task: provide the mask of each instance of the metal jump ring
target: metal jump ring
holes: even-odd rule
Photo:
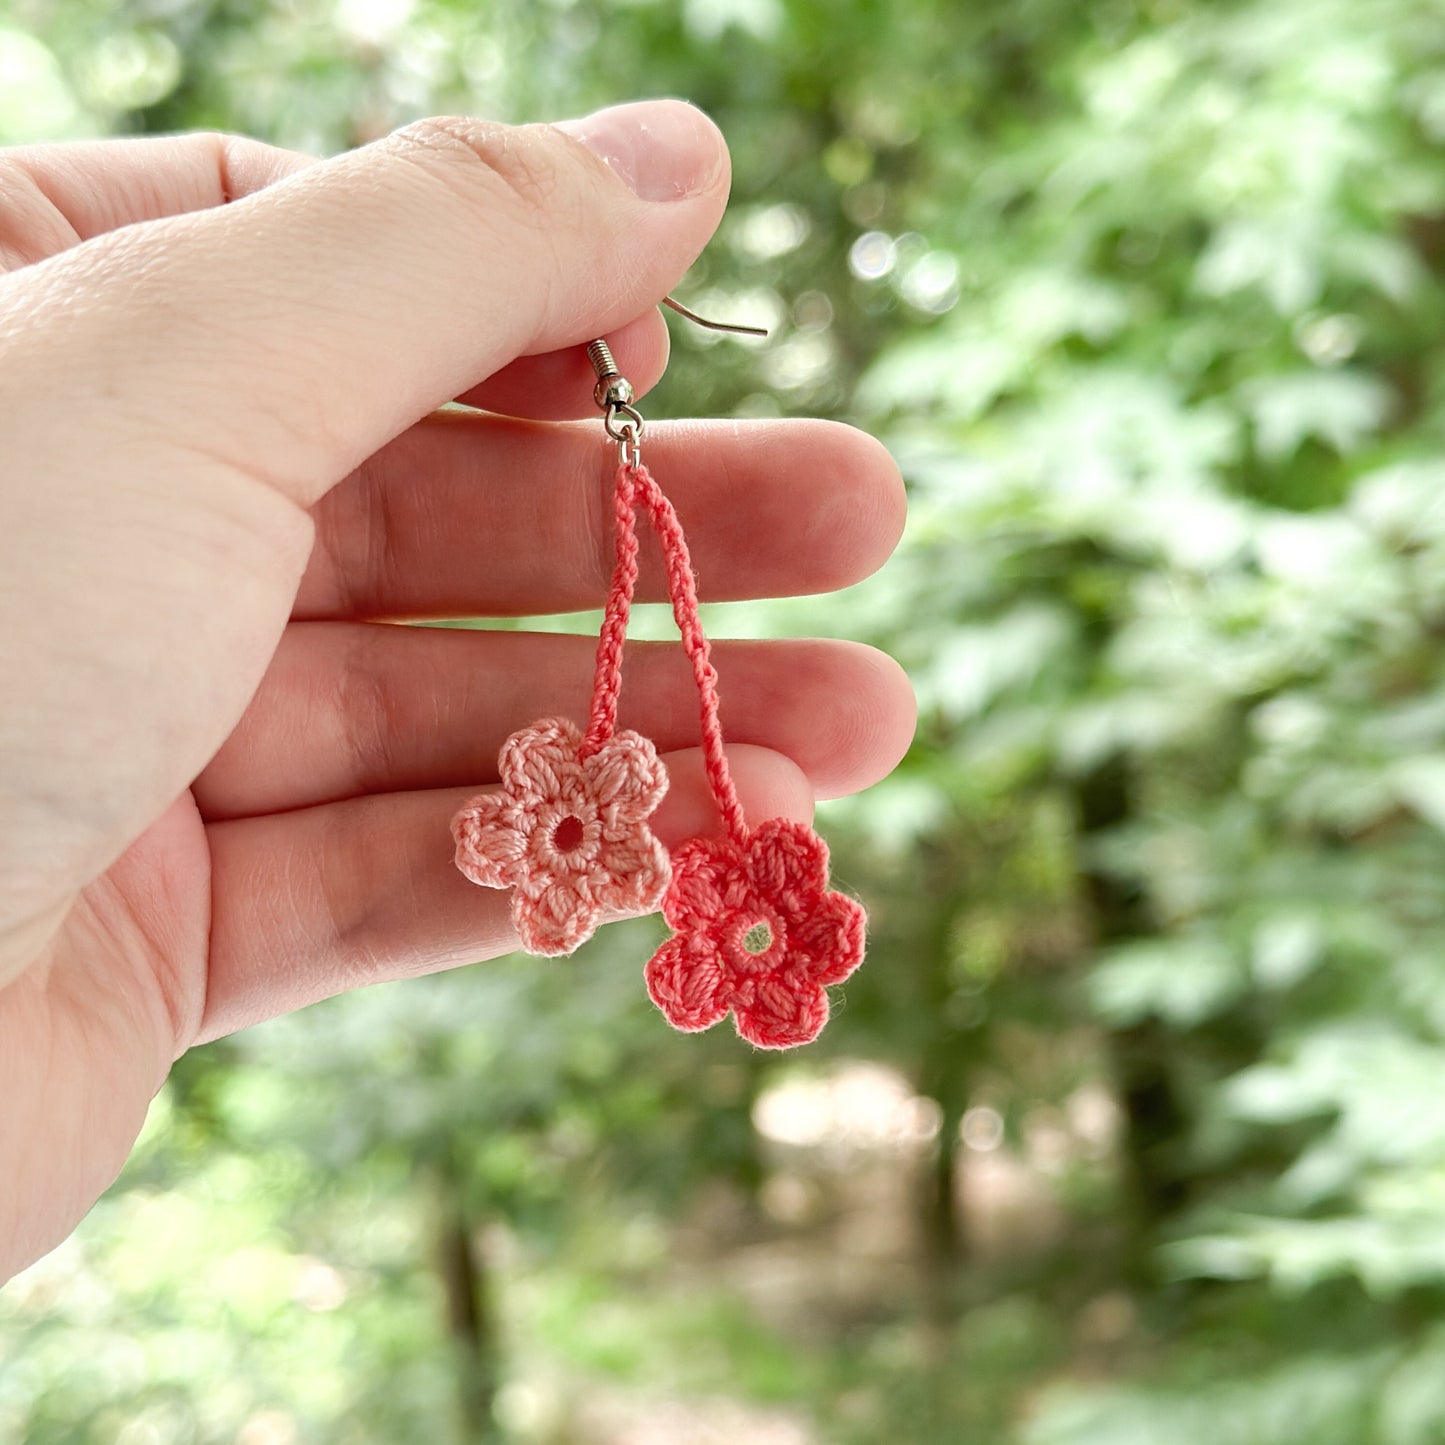
[[[623,403],[613,403],[608,405],[604,418],[604,426],[608,436],[619,444],[621,464],[625,467],[635,467],[640,464],[641,446],[641,437],[645,427],[644,419],[633,406]]]
[[[600,338],[587,343],[586,354],[596,377],[594,400],[604,411],[604,423],[607,436],[619,444],[621,464],[625,467],[640,466],[641,439],[645,424],[641,413],[632,405],[633,387],[620,374],[608,345]],[[761,336],[767,335],[765,329],[711,321],[698,315],[669,297],[664,297],[664,304],[699,325],[711,330]]]
[[[645,425],[643,417],[634,406],[624,403],[608,404],[604,420],[604,426],[609,437],[618,442],[635,441],[640,439]]]

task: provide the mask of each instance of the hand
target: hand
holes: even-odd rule
[[[454,966],[513,949],[505,896],[472,887],[451,866],[450,814],[495,773],[498,744],[514,728],[552,711],[585,718],[593,644],[586,638],[395,627],[395,620],[595,607],[606,589],[608,469],[581,343],[604,334],[639,390],[663,371],[667,333],[655,309],[718,225],[729,185],[726,152],[712,124],[681,103],[655,101],[554,128],[429,120],[327,163],[235,138],[193,136],[0,152],[0,1107],[0,1281],[60,1241],[117,1173],[174,1058],[193,1044],[358,985]],[[883,450],[860,433],[821,422],[657,426],[647,456],[686,523],[707,596],[745,597],[825,590],[862,578],[890,552],[902,522],[899,477]],[[871,784],[897,762],[912,730],[911,696],[896,666],[865,647],[812,641],[718,647],[738,784],[751,816],[810,816],[812,799]],[[672,844],[709,826],[689,672],[677,646],[632,651],[620,721],[655,738],[675,778],[656,831]],[[503,415],[431,412],[454,397]],[[655,566],[641,595],[665,595]]]

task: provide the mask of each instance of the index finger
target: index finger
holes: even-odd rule
[[[198,132],[181,135],[68,142],[9,148],[0,154],[0,272],[28,265],[124,226],[216,207],[251,194],[315,163],[314,158],[244,137],[214,132]]]
[[[601,422],[548,424],[442,412],[410,429],[324,498],[313,511],[317,538],[293,615],[298,618],[424,618],[532,615],[595,608],[605,599],[613,558],[610,500],[615,452],[604,444]],[[685,526],[702,596],[708,601],[798,595],[835,590],[868,576],[891,554],[902,530],[905,502],[899,470],[880,442],[839,422],[792,421],[666,423],[647,430],[647,464],[671,496]],[[644,538],[637,599],[663,601],[668,595],[659,555]]]

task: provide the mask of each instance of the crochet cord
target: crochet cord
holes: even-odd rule
[[[621,668],[627,626],[638,574],[638,544],[635,521],[635,483],[629,468],[618,466],[614,496],[614,523],[616,542],[616,560],[596,655],[591,708],[588,727],[580,749],[580,756],[585,758],[594,754],[612,737],[615,731],[621,682]]]
[[[748,830],[726,759],[718,713],[717,675],[710,659],[710,648],[701,624],[695,577],[683,530],[672,505],[644,465],[637,463],[618,470],[631,472],[631,490],[645,509],[663,547],[674,616],[692,665],[701,707],[701,732],[706,772],[713,796],[729,835],[740,844],[747,842]]]

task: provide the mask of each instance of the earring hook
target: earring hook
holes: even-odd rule
[[[664,296],[662,304],[694,323],[708,330],[763,337],[769,334],[766,328],[710,320],[699,315],[669,296]]]
[[[586,353],[598,382],[594,394],[597,405],[605,409],[629,406],[633,399],[632,387],[620,374],[610,350],[605,341],[599,338],[587,343]],[[665,296],[661,303],[694,323],[708,330],[763,337],[769,335],[766,328],[711,320],[703,317],[669,296]]]
[[[632,386],[620,373],[606,341],[600,338],[587,343],[586,354],[596,377],[593,400],[603,411],[607,435],[619,444],[621,461],[624,466],[640,466],[640,446],[645,420],[633,405],[634,393]],[[714,321],[701,316],[667,295],[662,303],[687,319],[708,330],[763,337],[768,335],[766,328]]]

